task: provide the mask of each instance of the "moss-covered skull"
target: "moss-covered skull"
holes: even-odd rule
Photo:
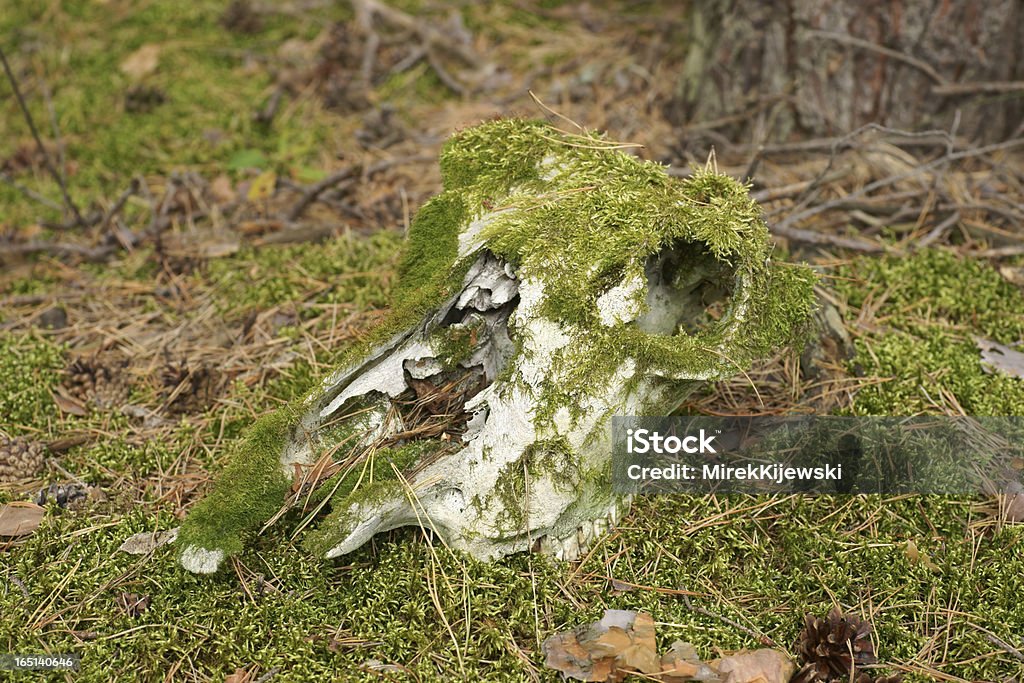
[[[431,528],[450,545],[487,559],[537,547],[570,558],[605,527],[619,504],[610,487],[611,416],[669,413],[701,382],[740,373],[753,360],[789,343],[811,309],[813,276],[805,267],[770,263],[770,235],[743,185],[707,169],[685,180],[671,179],[661,166],[628,156],[598,137],[570,135],[538,122],[503,119],[463,131],[446,144],[440,160],[445,190],[418,211],[400,269],[392,314],[370,342],[349,351],[339,369],[304,398],[252,426],[210,495],[193,509],[179,536],[182,565],[195,572],[211,572],[242,547],[243,535],[257,531],[289,507],[302,507],[310,515],[329,504],[331,511],[307,537],[309,547],[328,558],[352,552],[378,532],[409,524]]]

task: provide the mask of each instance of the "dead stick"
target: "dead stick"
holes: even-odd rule
[[[63,141],[55,108],[52,99],[50,90],[44,78],[40,75],[40,83],[43,96],[49,116],[51,127],[57,147],[57,168],[61,175],[62,179],[66,180],[66,168],[65,147]]]
[[[944,235],[946,231],[953,227],[961,218],[959,211],[954,211],[952,214],[937,225],[926,235],[918,242],[918,247],[924,247],[929,245]]]
[[[1024,92],[1024,81],[1004,81],[1000,82],[956,83],[932,86],[931,92],[938,96],[950,96],[979,94],[998,94],[1018,92]]]
[[[464,97],[467,95],[467,89],[448,72],[434,52],[428,48],[426,53],[427,61],[443,84],[457,94]]]
[[[883,245],[836,235],[797,228],[780,223],[769,228],[771,232],[797,242],[824,245],[830,245],[846,249],[870,253],[875,253],[888,251]]]
[[[0,245],[0,257],[8,255],[18,256],[39,253],[50,253],[60,256],[80,256],[90,261],[100,261],[111,253],[112,249],[105,247],[94,248],[72,243],[64,242],[31,241],[23,243]]]
[[[47,207],[57,211],[62,211],[64,207],[20,184],[15,181],[7,173],[0,173],[0,182],[3,182],[21,193],[28,198],[42,204]]]
[[[299,218],[308,206],[312,203],[324,192],[331,187],[355,175],[359,171],[359,166],[348,166],[332,174],[310,187],[289,211],[286,218],[290,221],[294,221]]]
[[[105,214],[101,221],[101,225],[104,229],[109,226],[111,220],[122,210],[130,196],[134,195],[138,190],[139,182],[137,178],[133,178],[129,186],[116,201],[112,207]]]
[[[716,614],[706,609],[696,605],[693,605],[688,595],[682,595],[684,602],[689,609],[710,618],[719,620],[747,634],[757,640],[760,644],[775,647],[779,645],[771,638],[765,634],[757,632],[725,616]]]
[[[950,162],[979,156],[996,151],[1005,151],[1017,147],[1024,146],[1024,139],[1012,139],[1002,142],[954,153],[948,153],[930,162],[913,168],[908,171],[891,175],[868,184],[842,198],[811,207],[799,212],[792,214],[775,226],[776,231],[786,230],[795,223],[836,208],[836,205],[854,199],[866,196],[873,191],[938,167]]]
[[[76,220],[76,225],[85,225],[85,221],[69,194],[65,182],[54,166],[43,144],[37,128],[18,85],[17,80],[2,49],[0,49],[0,59],[7,77],[12,87],[13,92],[42,156],[47,170],[59,185],[66,206],[73,214]]]

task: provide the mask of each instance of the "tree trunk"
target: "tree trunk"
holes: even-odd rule
[[[1024,0],[725,0],[693,3],[686,68],[668,113],[675,123],[692,131],[716,131],[733,141],[781,141],[796,136],[832,136],[872,123],[908,130],[951,129],[968,138],[989,141],[1020,135],[1024,112]]]

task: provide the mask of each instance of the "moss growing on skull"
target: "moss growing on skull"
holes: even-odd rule
[[[440,329],[431,337],[431,346],[437,358],[447,370],[456,367],[462,362],[471,357],[477,345],[477,341],[484,325],[484,320],[478,317],[465,322]]]
[[[528,527],[529,508],[527,490],[535,481],[545,479],[564,489],[573,490],[580,478],[578,466],[579,460],[564,437],[534,442],[517,458],[503,467],[496,480],[494,498],[502,504],[498,522],[503,525],[503,535],[513,537],[523,533]],[[485,507],[493,501],[484,501]]]
[[[298,405],[294,403],[259,419],[236,444],[225,469],[219,477],[212,491],[191,510],[183,525],[177,541],[179,549],[184,550],[192,546],[208,550],[221,550],[228,556],[236,554],[243,549],[243,535],[256,529],[279,510],[291,485],[291,481],[283,472],[280,459],[284,446],[298,419]]]
[[[552,134],[552,130],[542,122],[506,119],[492,122],[462,131],[451,138],[443,149],[439,160],[443,183],[447,190],[471,194],[478,198],[494,200],[509,193],[513,187],[539,179],[539,166],[548,150],[543,136]]]
[[[578,417],[588,397],[602,391],[627,358],[637,361],[636,373],[715,378],[743,371],[751,361],[793,341],[811,311],[814,276],[808,269],[796,266],[774,266],[769,263],[771,244],[758,208],[742,184],[706,169],[685,180],[670,179],[662,167],[604,148],[599,137],[587,143],[531,122],[503,122],[474,128],[468,150],[480,149],[489,135],[491,147],[513,156],[520,155],[520,162],[540,163],[544,172],[535,176],[519,172],[520,185],[511,184],[507,197],[489,198],[503,209],[486,227],[481,238],[486,247],[517,267],[520,278],[533,278],[545,285],[538,313],[571,334],[574,342],[556,353],[555,365],[568,380],[545,388],[537,399],[539,420],[546,421],[562,406]],[[646,260],[680,244],[695,245],[742,282],[742,295],[729,301],[722,320],[710,322],[691,334],[650,335],[631,324],[608,324],[600,319],[600,298],[617,282],[643,276]],[[476,187],[501,188],[500,175],[518,164],[486,155],[482,162],[469,164]],[[736,319],[744,325],[742,335],[726,336],[727,324]],[[528,153],[521,150],[524,138],[534,137]]]
[[[527,315],[544,317],[572,339],[551,358],[560,382],[541,382],[533,410],[537,428],[544,435],[561,407],[578,418],[595,396],[603,396],[616,372],[629,367],[636,375],[712,379],[740,372],[755,358],[791,341],[810,311],[813,278],[809,270],[795,266],[772,266],[768,232],[744,185],[706,169],[685,180],[671,179],[661,166],[622,154],[598,136],[568,135],[538,121],[497,120],[458,133],[445,146],[440,161],[445,190],[422,207],[414,219],[398,272],[391,313],[366,341],[350,348],[339,358],[342,367],[356,364],[374,347],[415,327],[458,291],[480,248],[488,249],[516,268],[520,279],[542,283],[543,291]],[[238,551],[240,534],[255,527],[278,510],[290,484],[279,466],[282,447],[303,413],[320,409],[316,401],[301,401],[255,427],[243,441],[210,498],[195,509],[182,535],[183,543]],[[648,335],[629,322],[635,315],[607,318],[600,300],[624,280],[641,282],[649,258],[686,244],[735,277],[735,290],[720,319],[674,334]],[[562,474],[575,458],[562,443],[541,442],[521,460],[509,466],[497,484],[512,516],[521,518],[525,479],[517,467],[536,478]],[[343,516],[353,500],[396,493],[391,467],[348,495],[325,526],[345,527]],[[449,338],[437,338],[445,362],[456,364],[469,347],[452,331]],[[530,351],[520,329],[506,377],[519,382],[514,370]],[[618,305],[643,310],[642,288],[622,294]],[[460,249],[460,238],[470,225],[483,225],[475,247]],[[688,391],[691,381],[669,382],[669,386]],[[510,530],[518,530],[524,519],[509,519]]]

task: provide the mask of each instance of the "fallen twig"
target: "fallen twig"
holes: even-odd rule
[[[0,244],[0,257],[7,256],[21,256],[39,253],[48,253],[60,256],[80,256],[89,261],[100,261],[107,257],[113,250],[111,247],[93,247],[67,242],[53,242],[37,240],[22,243]]]
[[[1024,146],[1024,139],[1015,139],[953,153],[947,153],[936,159],[903,172],[891,175],[868,184],[844,197],[794,212],[774,226],[773,230],[782,234],[790,229],[794,224],[833,209],[851,200],[861,198],[874,191],[954,161],[980,156],[996,151],[1003,151]]]
[[[1024,81],[1004,81],[1002,82],[951,83],[933,86],[932,93],[938,96],[953,96],[977,94],[999,94],[1015,92],[1024,92]]]
[[[287,213],[286,216],[289,221],[294,221],[298,219],[309,205],[313,203],[320,195],[328,189],[355,175],[359,170],[359,166],[353,165],[344,168],[328,176],[322,180],[309,187]]]
[[[100,224],[103,229],[107,228],[112,220],[123,208],[131,196],[138,192],[139,182],[138,178],[133,178],[128,187],[115,202],[108,211],[104,214]]]
[[[693,604],[688,595],[684,594],[682,596],[684,602],[688,609],[707,617],[721,621],[745,633],[756,640],[762,645],[773,647],[778,647],[778,644],[771,638],[765,634],[757,632],[729,618],[722,615],[716,614],[702,607]]]
[[[940,238],[959,221],[961,216],[959,211],[955,211],[951,215],[937,225],[917,243],[918,248],[928,246]]]
[[[82,216],[77,206],[71,198],[61,173],[57,171],[43,143],[33,118],[28,108],[15,76],[2,49],[0,49],[0,58],[6,75],[11,85],[14,94],[32,134],[47,170],[57,183],[60,188],[66,208],[72,213],[75,219],[75,225],[85,226],[86,222]]]
[[[18,183],[6,173],[0,173],[0,181],[8,185],[21,193],[28,198],[56,211],[62,211],[64,207]]]
[[[770,227],[770,232],[798,242],[823,245],[828,245],[851,250],[872,253],[889,251],[884,245],[831,234],[796,228],[780,223]]]

